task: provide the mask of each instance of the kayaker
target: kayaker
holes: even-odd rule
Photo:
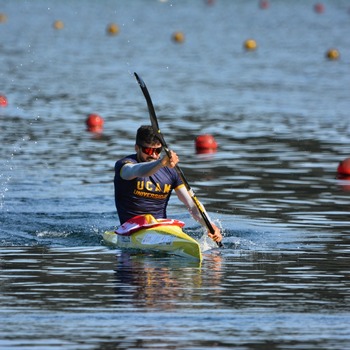
[[[178,197],[186,206],[194,219],[204,227],[206,227],[205,223],[200,213],[189,194],[178,173],[174,168],[179,161],[177,154],[170,150],[170,158],[165,154],[161,156],[162,146],[153,130],[152,126],[143,125],[137,131],[135,149],[136,153],[116,161],[115,168],[114,186],[115,192],[115,203],[119,218],[121,224],[137,215],[148,214],[152,214],[156,219],[167,218],[166,210],[172,190],[175,190]],[[211,223],[215,231],[212,235],[209,231],[207,235],[216,242],[221,242],[222,236],[219,228],[215,224]]]

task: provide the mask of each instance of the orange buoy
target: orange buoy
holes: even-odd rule
[[[200,135],[196,137],[195,141],[195,145],[197,153],[201,154],[202,153],[215,153],[217,149],[218,145],[215,139],[212,135],[208,134],[203,134],[205,135]]]
[[[345,177],[349,177],[350,175],[350,158],[347,158],[345,159],[339,163],[337,170],[338,176]]]
[[[325,9],[324,5],[321,3],[316,3],[314,6],[314,11],[317,13],[323,13]]]
[[[252,51],[256,50],[257,46],[257,44],[255,40],[253,39],[247,39],[244,43],[244,48],[248,51]]]
[[[58,20],[56,20],[53,25],[54,29],[60,30],[64,28],[64,23],[62,21]]]
[[[326,53],[326,58],[328,58],[330,60],[336,60],[340,58],[340,54],[338,50],[333,48],[331,49],[329,49]]]
[[[6,107],[8,104],[7,98],[5,96],[1,95],[0,96],[0,106],[2,107]]]
[[[0,23],[5,23],[7,21],[7,17],[4,13],[0,13]]]
[[[86,122],[87,128],[88,126],[88,131],[93,132],[102,132],[103,128],[104,122],[103,118],[97,114],[90,114],[87,119]]]
[[[114,23],[112,23],[107,26],[107,33],[110,35],[115,35],[119,34],[119,32],[120,30],[118,25]]]
[[[173,32],[172,38],[174,42],[179,43],[183,43],[185,41],[185,37],[183,32],[179,31],[174,33]]]

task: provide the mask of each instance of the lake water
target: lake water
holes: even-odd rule
[[[0,94],[8,98],[8,107],[0,107],[0,349],[7,349],[248,349],[344,349],[350,347],[350,180],[339,180],[336,173],[339,162],[350,156],[350,35],[350,3],[346,0],[323,1],[324,13],[315,13],[313,0],[271,1],[268,9],[261,9],[255,0],[177,1],[141,0],[119,1],[0,0],[0,13],[6,14],[7,20],[0,23]],[[113,198],[113,168],[116,160],[132,152],[136,128],[149,122],[146,103],[132,72],[137,72],[147,84],[166,141],[180,156],[182,170],[211,217],[223,230],[225,248],[204,250],[204,261],[199,265],[178,257],[122,251],[104,246],[102,233],[119,225]],[[185,221],[187,232],[197,238],[202,237],[201,229],[174,196],[170,203],[168,216]],[[215,154],[198,155],[195,151],[195,137],[208,133],[215,137],[219,147]],[[87,132],[85,122],[89,113],[97,113],[104,118],[104,130],[100,134]],[[245,51],[242,44],[251,37],[258,43],[257,51]],[[341,59],[330,61],[324,56],[331,47],[339,50]],[[119,35],[107,35],[106,28],[111,23],[118,23]],[[176,31],[184,32],[185,42],[176,44],[171,38]],[[56,19],[65,23],[62,30],[52,28]]]

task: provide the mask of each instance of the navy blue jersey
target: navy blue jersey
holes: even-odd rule
[[[138,163],[136,153],[122,159],[116,162],[115,167],[114,187],[115,193],[115,204],[121,224],[133,217],[137,215],[146,214],[151,214],[156,218],[166,218],[166,209],[172,190],[183,184],[181,179],[177,172],[174,168],[163,167],[154,174],[147,177],[140,177],[130,180],[125,180],[121,178],[120,173],[122,167],[128,163]]]

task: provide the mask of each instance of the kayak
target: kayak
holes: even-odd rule
[[[104,231],[103,238],[106,244],[121,248],[136,249],[146,251],[166,252],[175,255],[199,261],[202,261],[202,254],[199,243],[194,239],[185,233],[182,228],[185,224],[179,220],[171,219],[155,219],[151,214],[147,214],[137,216],[129,220],[122,225],[115,231]]]

